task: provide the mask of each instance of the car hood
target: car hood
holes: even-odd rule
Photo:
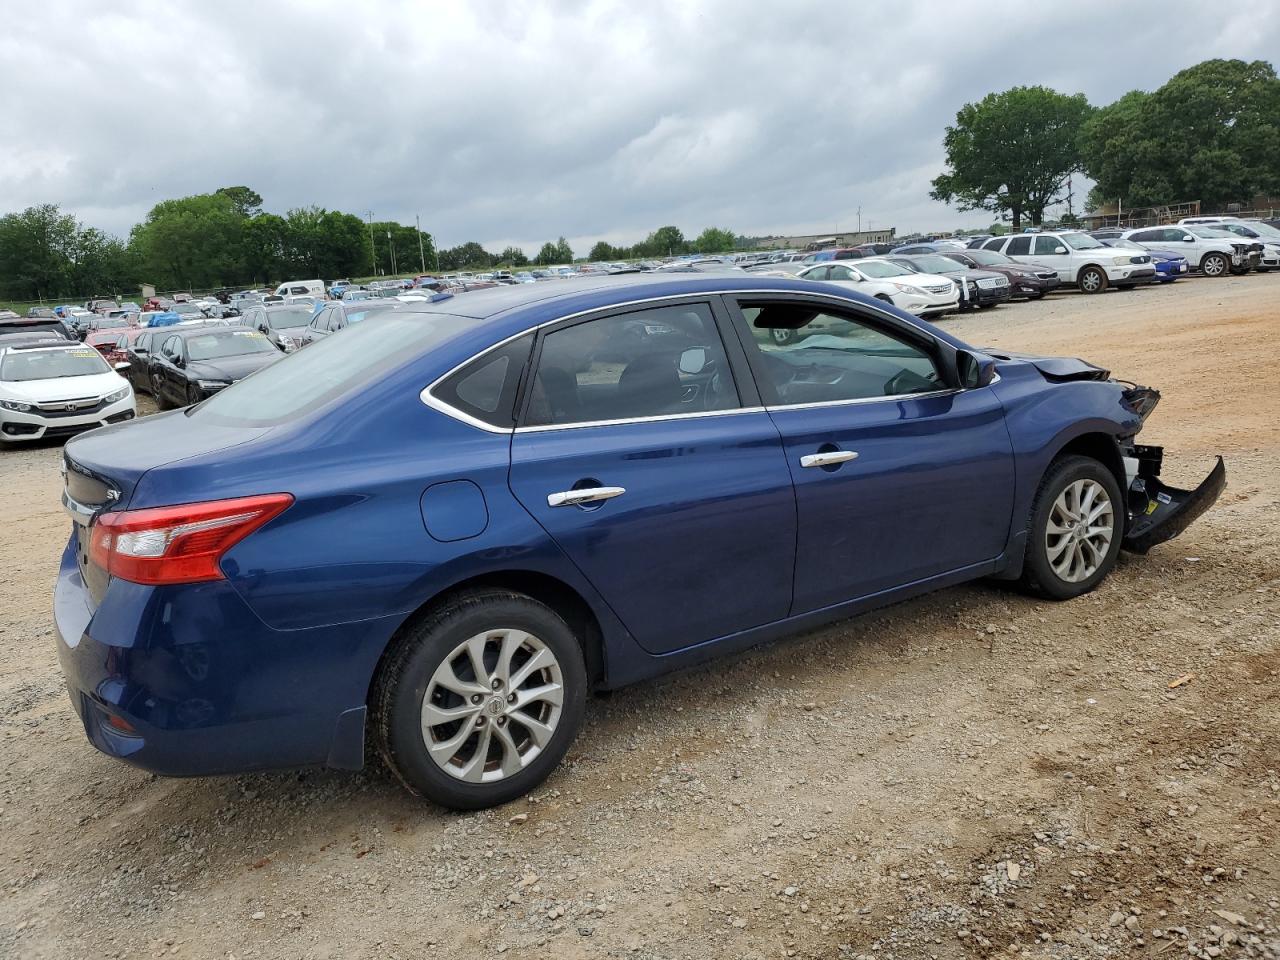
[[[1035,367],[1048,380],[1055,382],[1082,380],[1105,381],[1110,379],[1110,371],[1078,358],[1044,356],[1016,353],[994,348],[986,348],[982,351],[995,359],[1025,362]]]
[[[205,361],[190,361],[185,368],[188,374],[199,379],[236,381],[280,359],[282,355],[277,353],[258,353]]]
[[[58,400],[105,396],[126,386],[128,382],[112,370],[102,374],[41,380],[8,382],[0,383],[0,396],[10,399],[41,403]]]
[[[917,273],[889,278],[876,278],[889,280],[891,282],[903,283],[918,286],[931,286],[946,283],[956,284],[955,278],[938,274],[922,273]]]

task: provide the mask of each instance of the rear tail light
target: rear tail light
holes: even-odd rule
[[[220,559],[229,549],[288,508],[294,502],[291,494],[277,493],[242,498],[102,514],[92,527],[90,561],[114,577],[147,585],[189,583],[221,579]]]

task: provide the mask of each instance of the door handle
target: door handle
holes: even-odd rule
[[[800,461],[800,466],[805,468],[835,465],[856,459],[859,455],[854,451],[837,450],[801,456]]]
[[[583,504],[611,499],[626,493],[625,488],[614,486],[585,488],[553,493],[547,496],[548,506],[554,507]]]

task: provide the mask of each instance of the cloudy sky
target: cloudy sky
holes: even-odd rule
[[[1040,83],[1103,104],[1132,88],[1153,89],[1179,69],[1208,58],[1273,59],[1280,50],[1280,4],[1064,2],[910,2],[863,4],[689,0],[682,2],[365,2],[8,0],[0,48],[4,134],[0,141],[0,213],[53,201],[85,222],[122,235],[161,199],[247,183],[277,212],[308,204],[410,223],[416,213],[444,247],[475,239],[496,250],[512,242],[530,251],[563,233],[580,252],[597,238],[626,244],[669,222],[692,234],[711,224],[748,234],[825,232],[862,226],[896,226],[900,232],[990,223],[989,215],[959,213],[928,199],[929,181],[942,169],[942,130],[963,103],[1014,85]]]

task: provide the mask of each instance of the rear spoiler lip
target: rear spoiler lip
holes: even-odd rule
[[[1122,543],[1123,548],[1134,553],[1145,554],[1154,546],[1172,539],[1180,534],[1215,503],[1226,486],[1226,471],[1224,459],[1218,455],[1216,465],[1203,482],[1192,492],[1164,486],[1155,476],[1143,477],[1151,503],[1158,504],[1149,514],[1143,513],[1126,533]],[[1162,515],[1148,523],[1142,522],[1149,516],[1154,518],[1158,512]],[[1161,494],[1169,498],[1161,504]]]

